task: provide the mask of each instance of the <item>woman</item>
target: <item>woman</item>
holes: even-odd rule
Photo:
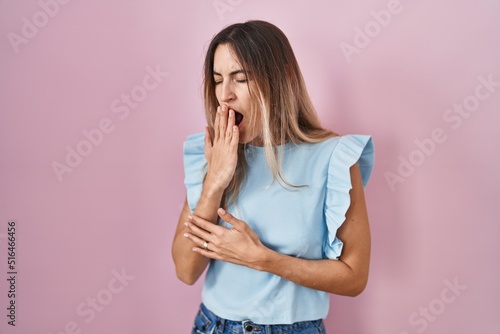
[[[328,315],[329,293],[355,297],[364,290],[368,276],[370,249],[370,235],[363,189],[369,178],[373,164],[373,145],[370,136],[356,135],[339,136],[321,127],[307,91],[291,46],[283,32],[269,22],[249,21],[228,26],[213,38],[207,52],[204,67],[204,98],[208,126],[205,133],[189,136],[184,145],[185,180],[187,195],[174,238],[172,253],[179,279],[188,284],[194,284],[208,265],[201,304],[192,333],[326,333],[322,320]]]

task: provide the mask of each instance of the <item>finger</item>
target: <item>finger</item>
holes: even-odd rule
[[[218,140],[219,136],[219,130],[218,132],[219,127],[221,110],[221,106],[218,106],[215,114],[214,127],[214,141]]]
[[[219,208],[217,212],[220,218],[222,219],[226,222],[230,224],[237,230],[241,230],[246,224],[242,221],[236,218],[222,208]]]
[[[207,241],[189,232],[185,232],[187,233],[184,233],[184,237],[185,237],[189,239],[198,247],[204,248],[204,243]]]
[[[204,143],[206,148],[208,148],[212,147],[212,140],[210,131],[208,127],[205,127],[205,134],[206,132]]]
[[[214,259],[219,259],[220,261],[221,257],[217,252],[217,248],[211,243],[208,244],[207,249],[204,248],[204,246],[205,240],[203,240],[189,233],[185,233],[184,236],[192,241],[195,245],[196,246],[192,248],[193,251],[198,253],[203,256]]]
[[[227,126],[228,111],[228,107],[225,105],[224,104],[221,108],[221,111],[219,115],[219,122],[218,126],[219,134],[219,138],[224,138]]]
[[[217,253],[212,251],[206,250],[202,248],[198,247],[194,247],[192,250],[197,253],[208,258],[218,260],[222,260],[222,257]]]
[[[191,240],[192,240],[198,245],[203,245],[204,241],[213,242],[213,235],[197,227],[196,225],[187,223],[186,225],[188,229],[188,237],[192,236]]]
[[[239,131],[238,126],[234,125],[232,127],[232,135],[231,139],[230,144],[232,148],[237,149],[237,147],[239,143]]]
[[[230,140],[232,139],[232,136],[234,131],[233,127],[235,124],[235,114],[234,110],[230,109],[228,115],[228,121],[226,131],[226,138]]]
[[[217,230],[224,227],[222,227],[214,224],[210,222],[204,220],[196,216],[190,216],[190,221],[185,224],[192,233],[201,238],[208,241],[214,242],[214,235],[219,231]]]

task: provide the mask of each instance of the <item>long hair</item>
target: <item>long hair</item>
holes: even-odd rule
[[[227,44],[242,67],[246,71],[252,103],[252,109],[260,111],[251,113],[251,115],[260,115],[262,127],[262,138],[266,159],[274,180],[291,187],[297,187],[288,183],[282,173],[281,165],[283,150],[277,150],[277,146],[290,142],[294,144],[319,142],[336,135],[332,132],[321,127],[318,117],[308,94],[301,72],[289,41],[282,31],[274,25],[268,22],[256,20],[252,20],[244,23],[239,23],[228,26],[218,33],[212,40],[208,48],[204,64],[204,101],[206,117],[209,130],[213,132],[216,111],[219,104],[215,92],[215,83],[213,77],[214,56],[218,45]],[[224,193],[223,204],[228,204],[226,199],[230,198],[229,204],[234,202],[245,179],[246,171],[248,167],[245,155],[244,144],[240,144],[238,150],[238,162],[234,176]],[[248,123],[255,124],[256,119],[250,119]]]

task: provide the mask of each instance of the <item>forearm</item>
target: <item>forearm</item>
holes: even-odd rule
[[[213,131],[209,131],[207,126],[204,141],[204,153],[207,164],[207,172],[203,184],[200,198],[192,215],[186,202],[180,216],[173,244],[172,254],[176,267],[176,271],[179,278],[188,284],[194,284],[209,263],[209,259],[192,250],[196,247],[202,247],[203,241],[208,242],[208,239],[196,239],[197,244],[186,237],[189,230],[185,225],[191,215],[202,218],[212,227],[216,225],[218,217],[217,210],[220,206],[224,192],[233,178],[237,167],[239,135],[238,129],[235,125],[235,113],[226,106],[218,106],[215,118]]]
[[[204,271],[209,262],[209,259],[194,252],[192,250],[196,245],[190,240],[183,236],[187,231],[187,227],[183,224],[188,221],[188,217],[191,213],[189,208],[186,203],[183,211],[180,216],[178,226],[172,248],[172,254],[176,269],[177,276],[184,282],[188,284],[194,284]],[[216,224],[218,216],[216,211],[220,205],[222,197],[222,191],[208,188],[204,186],[200,199],[195,209],[193,214],[202,217],[208,221]]]
[[[217,210],[220,206],[224,190],[220,188],[208,185],[204,183],[201,195],[193,214],[200,217],[203,217],[204,219],[216,224],[218,219]]]
[[[364,290],[367,281],[368,271],[354,268],[350,266],[341,259],[337,260],[326,259],[316,260],[309,260],[281,254],[266,248],[263,257],[263,261],[260,262],[253,268],[261,271],[265,271],[276,275],[303,286],[317,290],[319,290],[334,294],[350,296],[355,296],[359,294]]]

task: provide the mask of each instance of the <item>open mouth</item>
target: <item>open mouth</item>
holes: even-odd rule
[[[235,124],[238,126],[242,121],[244,116],[240,113],[237,111],[235,111]]]

